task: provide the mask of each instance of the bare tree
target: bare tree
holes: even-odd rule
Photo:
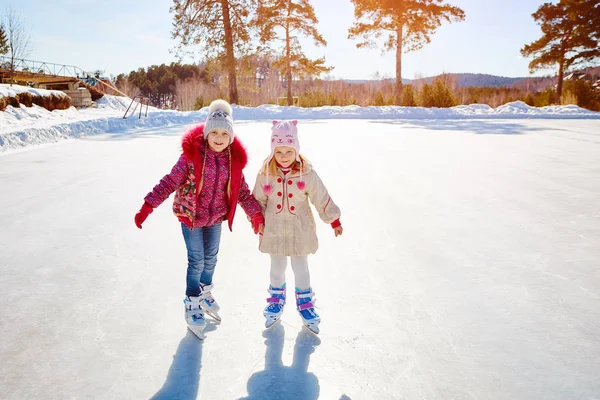
[[[5,13],[3,25],[5,31],[8,50],[8,56],[10,60],[10,80],[11,86],[14,79],[15,64],[16,60],[27,57],[31,51],[31,45],[29,33],[24,24],[21,16],[13,10],[10,6]]]

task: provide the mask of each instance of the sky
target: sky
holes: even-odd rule
[[[77,66],[85,70],[104,70],[106,75],[130,72],[141,67],[176,61],[175,55],[170,53],[177,43],[171,38],[172,16],[169,11],[172,2],[167,0],[146,0],[142,2],[107,0],[101,2],[89,0],[28,0],[3,0],[0,13],[11,7],[19,14],[30,31],[32,50],[28,59]],[[431,38],[431,42],[422,49],[403,55],[403,77],[410,79],[446,73],[482,73],[513,77],[530,76],[527,59],[522,58],[519,51],[524,45],[538,39],[542,32],[530,16],[545,0],[450,0],[452,4],[465,10],[466,18],[463,22],[442,25]],[[327,47],[315,47],[310,40],[302,40],[309,58],[326,57],[326,64],[335,67],[329,78],[358,79],[371,79],[377,76],[395,78],[395,55],[391,52],[383,54],[381,49],[356,49],[356,41],[347,39],[348,29],[354,21],[353,6],[350,0],[311,0],[319,22],[318,29],[328,43]],[[552,71],[542,71],[532,75],[545,75]]]

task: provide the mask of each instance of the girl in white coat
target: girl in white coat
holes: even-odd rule
[[[312,166],[299,152],[297,121],[293,121],[273,121],[271,140],[271,153],[264,163],[257,177],[253,194],[263,208],[265,220],[264,230],[260,238],[259,250],[271,255],[270,282],[268,304],[264,311],[267,327],[272,326],[281,316],[286,300],[285,272],[287,265],[287,258],[290,257],[295,279],[295,289],[296,305],[304,324],[312,331],[318,334],[320,318],[314,310],[313,295],[306,255],[315,253],[318,247],[315,222],[308,200],[312,202],[323,222],[331,225],[337,238],[343,231],[340,221],[340,211],[329,195],[327,190]]]

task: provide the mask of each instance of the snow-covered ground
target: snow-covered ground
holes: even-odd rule
[[[235,111],[237,135],[247,145],[251,160],[245,174],[250,184],[269,147],[269,122],[260,119],[310,115],[299,123],[302,151],[312,162],[342,210],[343,236],[335,238],[330,227],[318,223],[320,250],[308,259],[323,321],[319,337],[305,332],[292,305],[286,309],[281,325],[264,332],[262,315],[268,283],[268,256],[258,252],[256,240],[240,208],[232,234],[224,229],[213,291],[222,307],[223,324],[210,326],[203,342],[186,331],[182,308],[186,263],[185,248],[179,226],[170,211],[170,199],[151,215],[140,232],[132,221],[144,196],[177,159],[183,125],[145,126],[135,119],[98,134],[120,118],[107,119],[79,138],[0,154],[0,361],[0,392],[3,399],[99,398],[104,399],[453,399],[600,399],[600,210],[600,119],[523,119],[512,113],[505,119],[474,119],[467,116],[455,119],[385,119],[384,109],[357,109],[357,119],[322,119],[324,111],[267,107]],[[201,120],[202,112],[192,113],[186,123]],[[48,127],[34,125],[53,140]],[[94,127],[82,121],[64,126]]]

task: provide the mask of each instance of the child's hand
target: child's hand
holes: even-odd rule
[[[146,202],[145,202],[141,208],[135,216],[134,219],[136,226],[140,229],[142,229],[142,225],[150,213],[152,213],[153,209],[151,205]]]
[[[260,234],[261,236],[264,232],[264,218],[262,214],[258,213],[251,219],[251,223],[255,234]]]
[[[334,230],[335,237],[342,235],[343,231],[339,218],[337,219],[331,223],[331,226]]]
[[[343,229],[341,225],[335,228],[334,229],[335,237],[342,235],[343,231]]]

